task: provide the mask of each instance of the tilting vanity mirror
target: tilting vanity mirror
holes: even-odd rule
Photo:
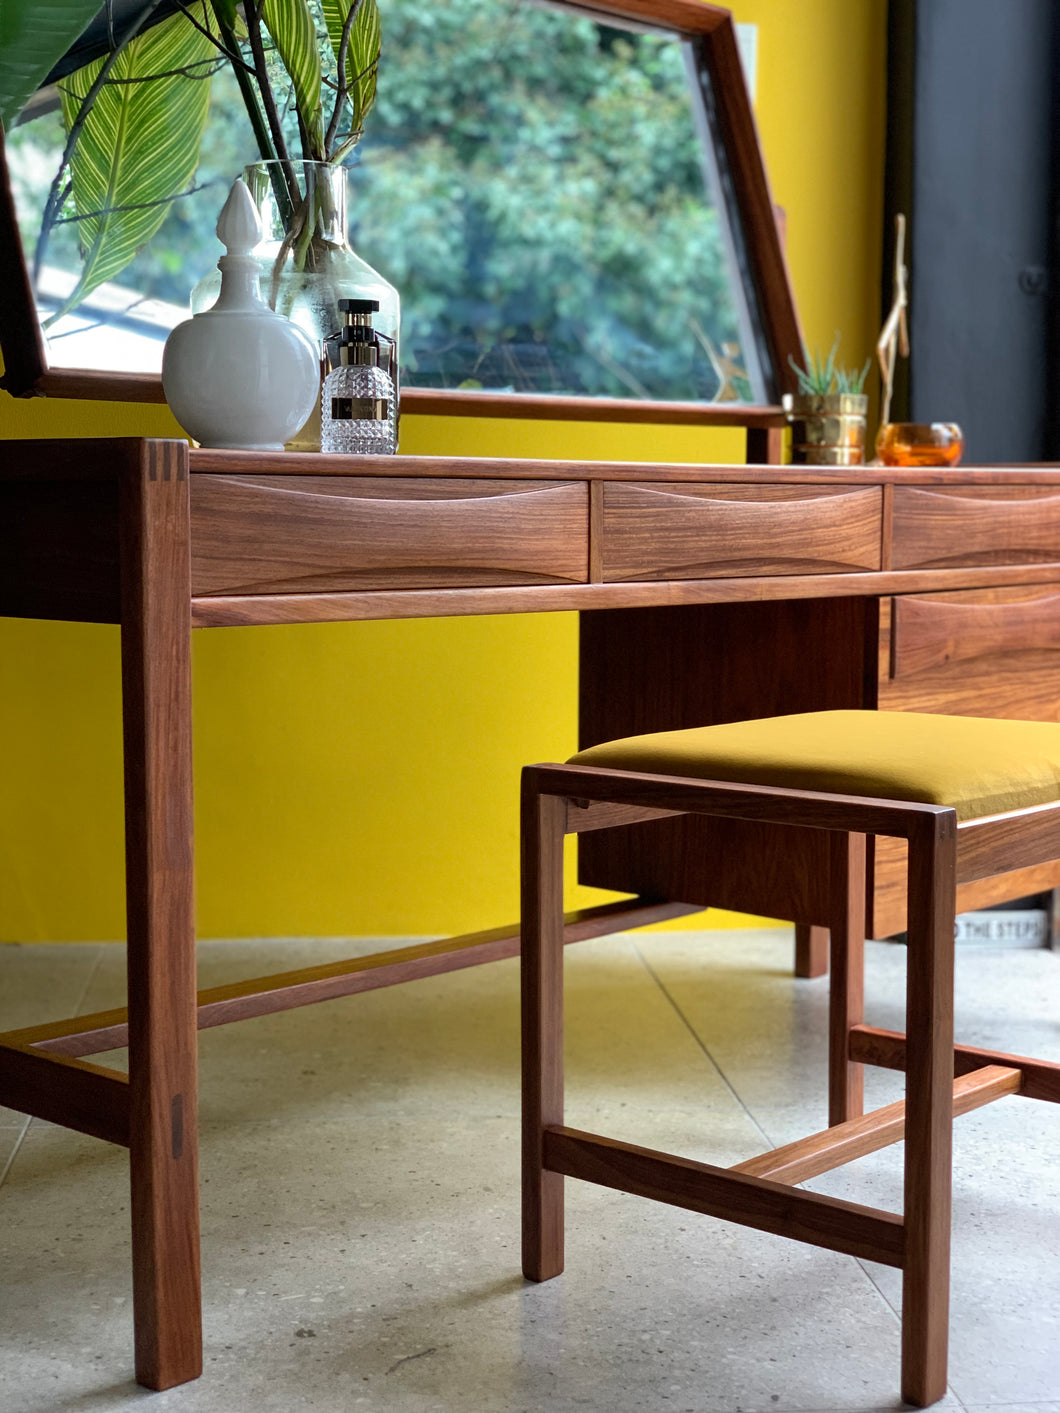
[[[694,0],[610,0],[578,6],[517,0],[378,0],[383,39],[378,94],[349,174],[351,244],[401,291],[403,405],[407,412],[688,422],[747,421],[752,409],[776,405],[790,380],[787,357],[800,351],[798,328],[733,23],[726,10]],[[41,226],[66,140],[58,88],[42,88],[6,137],[6,180],[0,211],[0,253],[7,271],[0,322],[7,389],[69,396],[160,400],[160,354],[168,330],[187,316],[189,291],[217,262],[214,222],[230,180],[256,154],[232,66],[206,43],[193,70],[161,81],[183,84],[210,107],[197,168],[155,232],[129,260],[74,301],[96,212],[77,209],[68,190]],[[164,23],[191,24],[179,11]]]

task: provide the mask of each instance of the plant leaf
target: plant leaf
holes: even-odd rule
[[[25,104],[56,63],[83,32],[98,10],[100,0],[55,0],[43,5],[32,0],[4,0],[0,7],[0,122],[8,129]]]
[[[348,95],[352,110],[351,131],[359,135],[375,99],[378,62],[381,48],[381,26],[377,0],[363,0],[351,29],[346,58],[346,76]],[[338,60],[345,22],[354,0],[322,0],[322,8],[333,50]]]
[[[316,160],[325,160],[322,103],[322,72],[315,25],[307,0],[264,0],[262,16],[267,29],[277,47],[280,57],[293,85],[296,104],[308,136],[306,157]]]
[[[159,228],[169,212],[171,200],[185,188],[195,171],[209,104],[209,61],[217,55],[211,40],[197,30],[183,14],[177,14],[130,43],[112,68],[109,79],[144,81],[107,83],[97,95],[75,146],[70,167],[84,266],[76,288],[49,324],[76,305],[98,285],[118,274]],[[103,61],[99,60],[78,71],[60,85],[64,123],[68,133]],[[200,78],[168,71],[199,65]],[[201,5],[196,5],[197,18],[206,21]]]

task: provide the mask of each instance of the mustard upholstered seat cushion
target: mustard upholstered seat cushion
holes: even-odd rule
[[[970,819],[1060,800],[1060,724],[945,716],[919,713],[843,710],[792,715],[631,737],[594,746],[573,756],[569,763],[647,773],[747,783],[953,806],[959,819]]]

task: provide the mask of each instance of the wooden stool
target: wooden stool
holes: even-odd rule
[[[1060,857],[1060,724],[839,710],[656,734],[596,745],[564,764],[530,766],[523,775],[523,1243],[525,1275],[540,1282],[563,1269],[563,1176],[574,1177],[900,1268],[903,1273],[901,1396],[922,1407],[944,1396],[947,1380],[952,1117],[1008,1094],[1060,1102],[1060,1065],[953,1044],[954,911],[956,883]],[[563,1126],[562,913],[564,835],[655,819],[677,813],[700,814],[830,831],[831,959],[829,1129],[726,1169],[634,1146]],[[906,1034],[883,1031],[862,1024],[865,835],[892,836],[908,840],[908,958]],[[905,1138],[904,1213],[899,1215],[803,1191],[793,1185]],[[864,1063],[906,1071],[906,1100],[865,1115],[861,1098]]]

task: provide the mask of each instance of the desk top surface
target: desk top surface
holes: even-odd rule
[[[702,482],[892,485],[1060,484],[1060,463],[1043,463],[945,467],[890,467],[879,465],[846,467],[764,464],[670,463],[523,458],[493,458],[403,455],[368,457],[314,453],[226,450],[192,447],[186,450],[191,474],[281,476],[510,478],[514,479]],[[113,475],[119,454],[122,460],[145,442],[135,438],[85,438],[77,439],[30,439],[5,442],[0,465],[0,479]],[[184,441],[155,443],[185,449]]]

